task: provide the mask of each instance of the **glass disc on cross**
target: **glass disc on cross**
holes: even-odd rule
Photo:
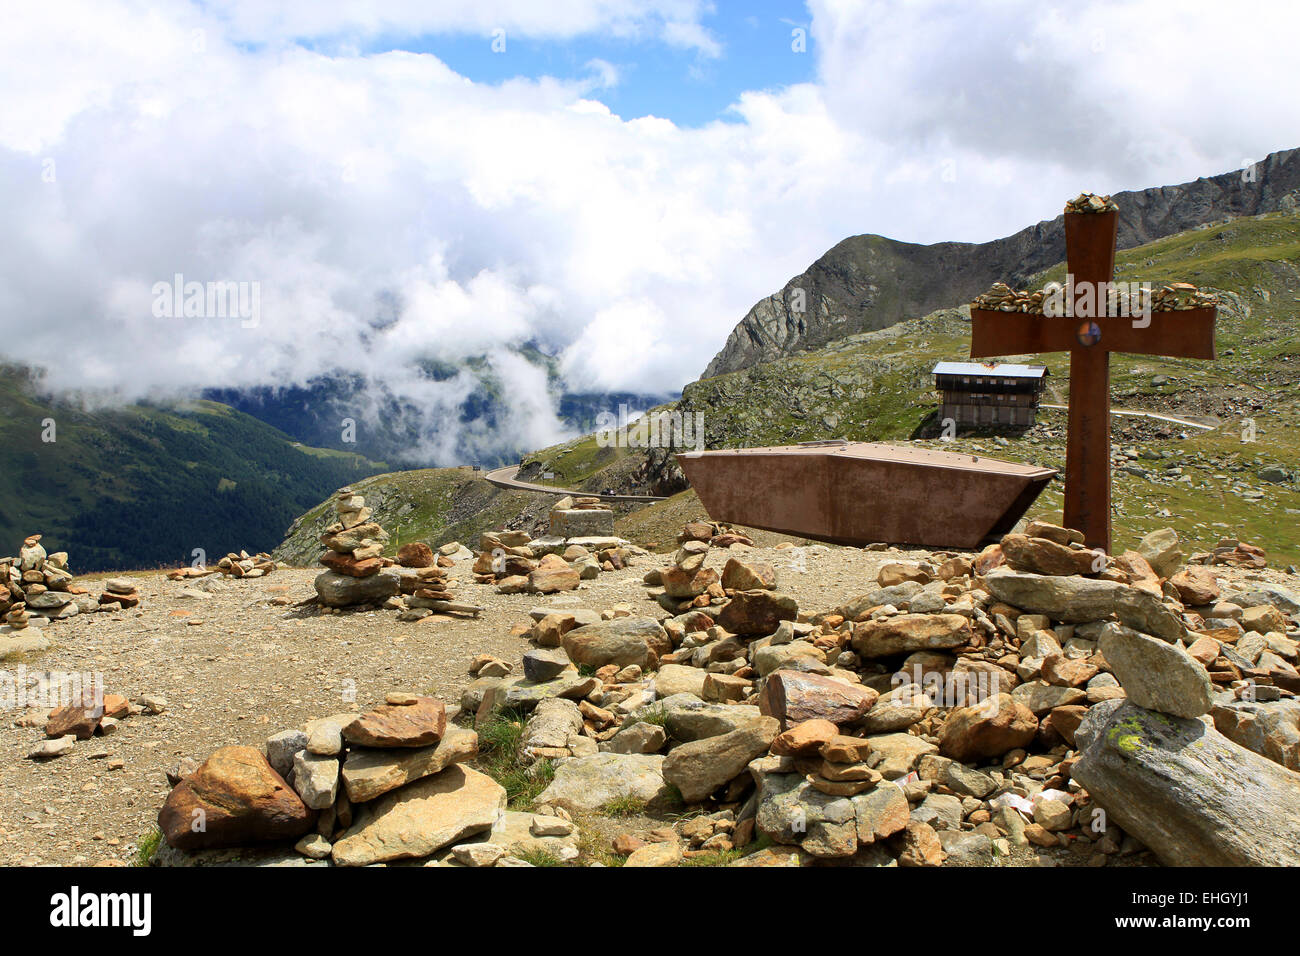
[[[1083,346],[1091,346],[1097,344],[1101,337],[1101,330],[1097,323],[1089,321],[1081,324],[1077,330],[1076,335],[1077,339]]]

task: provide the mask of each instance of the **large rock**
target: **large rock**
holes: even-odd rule
[[[235,846],[250,842],[296,839],[311,829],[316,816],[258,751],[252,747],[231,746],[218,749],[193,773],[183,779],[170,791],[158,816],[158,824],[168,844],[176,849],[194,849]]]
[[[732,598],[721,610],[718,617],[718,624],[725,630],[734,634],[753,636],[761,636],[773,633],[781,621],[798,619],[798,607],[795,599],[787,595],[779,595],[767,590],[736,591]]]
[[[359,715],[342,730],[343,738],[350,744],[379,748],[404,748],[425,747],[436,744],[446,730],[446,710],[442,701],[431,697],[417,697],[409,704],[384,704]]]
[[[1179,646],[1166,643],[1118,624],[1112,623],[1103,627],[1098,647],[1132,703],[1139,707],[1187,718],[1194,718],[1209,711],[1213,703],[1213,687],[1204,667]]]
[[[659,622],[651,618],[624,617],[574,628],[563,635],[562,644],[566,652],[575,664],[597,667],[613,664],[623,667],[633,665],[651,670],[657,663],[658,655],[671,651],[671,642]]]
[[[958,647],[968,642],[972,635],[969,619],[961,615],[941,613],[937,614],[903,614],[862,622],[853,628],[852,647],[863,658],[881,657],[923,650],[934,650]]]
[[[342,769],[342,780],[349,799],[353,804],[364,803],[416,780],[435,774],[452,765],[472,759],[478,753],[478,740],[476,732],[450,724],[437,745],[415,749],[373,749],[362,747],[350,747]]]
[[[840,858],[852,856],[858,848],[858,829],[854,804],[847,798],[828,795],[818,790],[797,773],[779,774],[764,774],[756,820],[756,831],[776,843],[788,845],[797,845],[814,856],[826,858]]]
[[[344,607],[359,604],[378,604],[399,592],[399,579],[396,574],[383,571],[366,577],[358,578],[326,570],[315,578],[314,583],[320,605],[331,607]]]
[[[939,749],[946,757],[965,762],[976,762],[984,758],[1000,757],[1011,750],[1025,746],[1033,740],[1038,728],[1038,721],[1031,709],[1004,693],[992,696],[973,706],[951,710],[939,732]]]
[[[936,753],[939,747],[919,737],[904,733],[892,733],[873,736],[866,738],[871,749],[867,762],[870,767],[878,771],[887,780],[894,780],[905,776],[916,768],[921,758],[928,754]]]
[[[777,583],[776,571],[772,565],[766,563],[743,561],[734,557],[728,559],[721,576],[722,587],[727,590],[745,591],[775,588]]]
[[[1105,619],[1113,614],[1128,626],[1171,642],[1185,638],[1187,632],[1177,615],[1152,594],[1117,582],[1073,576],[1050,576],[999,570],[986,575],[985,581],[990,593],[999,600],[1028,612],[1047,615],[1054,620],[1066,623],[1083,623]]]
[[[558,765],[553,780],[535,801],[538,806],[557,806],[569,812],[596,811],[614,801],[631,800],[662,806],[668,805],[670,792],[663,778],[663,755],[599,753],[594,755],[566,760]]]
[[[309,808],[319,810],[332,806],[337,796],[339,773],[339,762],[337,758],[312,754],[303,749],[295,755],[293,785],[305,805]]]
[[[691,571],[676,566],[664,571],[661,576],[661,582],[668,596],[681,600],[691,599],[705,592],[712,585],[719,581],[718,573],[710,568],[701,568]]]
[[[396,561],[400,566],[408,568],[427,568],[435,565],[436,559],[430,546],[424,542],[409,542],[399,548],[396,555]]]
[[[1016,570],[1048,575],[1081,575],[1103,570],[1105,563],[1105,558],[1096,551],[1075,549],[1048,539],[1012,533],[1005,535],[1000,542],[1008,565]]]
[[[1178,535],[1171,527],[1153,531],[1142,538],[1137,547],[1137,551],[1143,556],[1159,576],[1167,578],[1176,573],[1184,558],[1184,553],[1179,549]]]
[[[850,798],[855,810],[858,844],[870,844],[889,837],[905,828],[909,821],[909,803],[901,787],[892,781],[883,781],[871,790]]]
[[[698,697],[703,697],[703,686],[707,673],[705,669],[676,664],[665,664],[660,667],[654,678],[656,692],[661,696],[667,697],[683,693],[693,694]]]
[[[868,711],[878,698],[878,692],[868,687],[825,676],[793,670],[777,670],[768,676],[759,699],[759,711],[777,719],[782,729],[808,720],[821,719],[840,725],[855,721]]]
[[[1300,847],[1294,839],[1295,820],[1300,819],[1300,775],[1233,743],[1198,719],[1186,719],[1148,711],[1127,702],[1115,707],[1095,706],[1077,734],[1082,753],[1070,772],[1111,819],[1153,851],[1163,864],[1175,866],[1300,866]]]
[[[354,824],[333,846],[332,857],[335,865],[360,866],[399,859],[426,857],[443,847],[490,828],[506,805],[506,792],[495,780],[477,771],[456,764],[434,775],[425,777],[359,807]]]
[[[836,609],[835,613],[848,621],[857,621],[860,617],[874,608],[887,605],[905,607],[910,601],[924,587],[919,582],[909,581],[896,585],[880,588],[854,598]]]
[[[765,718],[732,732],[683,744],[671,750],[664,760],[662,768],[664,781],[676,786],[687,803],[694,803],[706,799],[719,787],[744,772],[750,761],[766,752],[779,730],[777,720]]]
[[[578,587],[581,579],[579,571],[567,566],[541,566],[528,573],[527,577],[529,590],[536,593],[555,593],[560,591],[573,590]]]
[[[564,749],[568,747],[570,737],[581,733],[583,728],[583,718],[577,704],[567,699],[553,697],[539,702],[525,724],[519,747],[525,756],[533,756],[536,750]]]
[[[763,716],[757,706],[707,703],[692,695],[676,695],[657,702],[653,709],[663,711],[663,724],[670,737],[677,741],[690,741],[727,733],[762,720]]]
[[[1207,567],[1195,565],[1183,569],[1169,578],[1169,582],[1177,591],[1181,600],[1188,605],[1195,606],[1210,605],[1219,600],[1222,592],[1214,573]]]

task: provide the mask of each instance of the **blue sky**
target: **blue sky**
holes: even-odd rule
[[[700,23],[720,46],[718,56],[676,46],[654,36],[631,38],[585,35],[558,41],[506,34],[504,52],[493,52],[491,35],[458,33],[381,39],[366,44],[362,51],[370,53],[399,49],[433,54],[459,73],[476,82],[497,83],[519,76],[534,78],[542,75],[577,81],[597,74],[592,60],[612,64],[619,78],[613,87],[594,88],[590,94],[624,119],[650,115],[670,119],[679,126],[694,127],[716,120],[733,120],[726,110],[744,91],[774,89],[815,79],[815,54],[808,30],[810,18],[804,3],[791,0],[763,0],[752,3],[720,3],[714,13],[703,15]],[[794,29],[803,28],[804,53],[793,51]]]

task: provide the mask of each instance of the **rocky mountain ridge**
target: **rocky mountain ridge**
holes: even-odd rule
[[[778,292],[758,302],[732,332],[700,378],[705,379],[828,344],[846,336],[886,328],[902,320],[965,302],[999,279],[1015,285],[1065,258],[1063,215],[985,244],[946,242],[929,245],[906,243],[875,235],[857,235],[841,241]],[[1127,249],[1210,223],[1294,208],[1300,195],[1300,148],[1272,153],[1256,166],[1252,178],[1237,170],[1182,184],[1114,194],[1120,208],[1118,248]]]

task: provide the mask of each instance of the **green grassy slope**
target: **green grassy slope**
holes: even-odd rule
[[[26,534],[42,532],[47,550],[68,550],[74,571],[134,568],[189,562],[196,547],[212,556],[243,548],[252,551],[273,548],[296,514],[342,485],[383,468],[354,455],[297,446],[280,432],[248,416],[213,402],[196,402],[182,410],[136,405],[101,412],[43,400],[32,390],[23,370],[0,366],[0,528],[0,553],[14,553]]]

